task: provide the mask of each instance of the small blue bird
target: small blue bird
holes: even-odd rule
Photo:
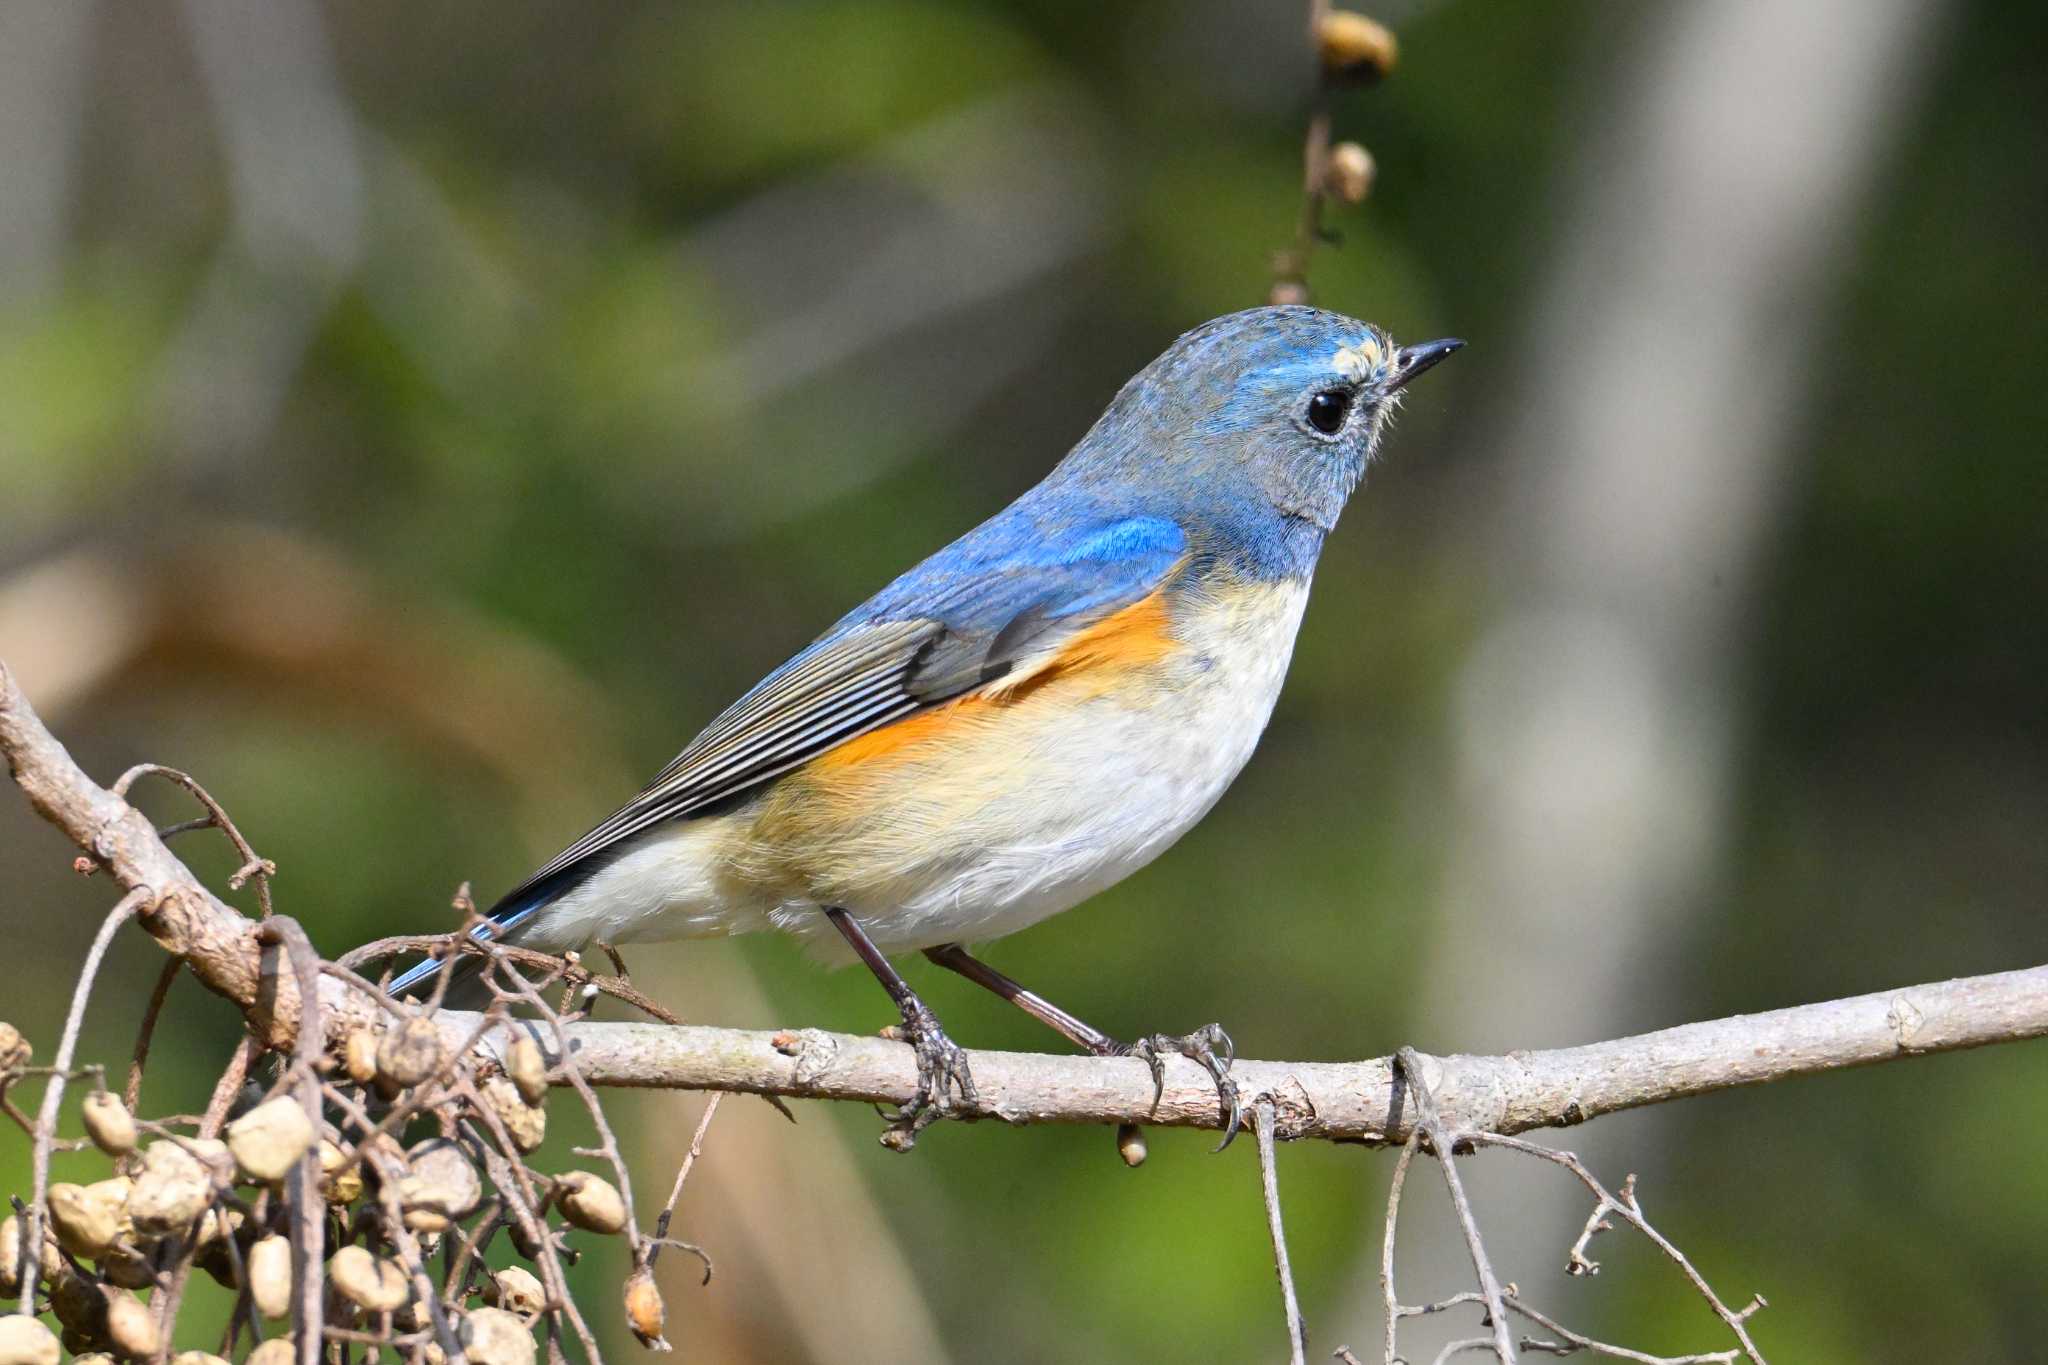
[[[1363,475],[1403,387],[1464,344],[1450,338],[1400,349],[1381,329],[1328,311],[1279,305],[1222,316],[1186,334],[1124,387],[1089,433],[1044,480],[998,514],[885,587],[716,717],[640,794],[505,895],[476,934],[543,950],[778,929],[864,961],[892,996],[919,1061],[919,1091],[901,1118],[908,1135],[975,1092],[965,1056],[887,960],[912,949],[1002,995],[1093,1054],[1145,1056],[1158,1076],[1163,1051],[1181,1051],[1210,1069],[1233,1130],[1238,1112],[1227,1037],[1215,1024],[1190,1036],[1120,1044],[971,956],[961,944],[997,939],[1075,905],[1148,864],[1208,813],[1247,761],[1276,704],[1322,544]],[[429,959],[397,979],[393,990],[414,989],[442,964]]]

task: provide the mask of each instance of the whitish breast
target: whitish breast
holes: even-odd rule
[[[807,909],[826,897],[855,911],[885,951],[998,937],[1076,904],[1152,861],[1207,813],[1250,758],[1280,691],[1308,593],[1307,582],[1230,584],[1178,605],[1171,630],[1180,648],[1116,687],[1082,689],[1078,699],[1049,686],[982,734],[901,769],[886,796],[886,818],[855,820],[832,835],[812,825],[833,847],[813,844],[802,859],[813,875],[804,893],[784,899],[775,919],[805,933],[818,918]]]

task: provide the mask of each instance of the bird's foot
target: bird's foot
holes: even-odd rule
[[[961,1106],[972,1107],[978,1100],[966,1052],[951,1040],[930,1008],[914,997],[902,1007],[902,1025],[884,1032],[912,1044],[918,1062],[918,1087],[908,1103],[893,1113],[885,1113],[892,1126],[882,1136],[883,1145],[900,1152],[911,1150],[923,1129],[941,1118],[954,1115]]]
[[[1241,1125],[1242,1107],[1240,1092],[1230,1073],[1234,1058],[1234,1043],[1219,1023],[1211,1023],[1185,1036],[1156,1034],[1125,1046],[1125,1054],[1143,1059],[1151,1069],[1155,1085],[1155,1104],[1163,1097],[1165,1057],[1170,1054],[1184,1056],[1200,1064],[1209,1074],[1216,1088],[1223,1122],[1223,1137],[1215,1150],[1219,1152],[1230,1145]]]

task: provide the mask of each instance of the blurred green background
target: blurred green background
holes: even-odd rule
[[[462,3],[17,0],[0,17],[0,653],[94,774],[154,759],[198,774],[280,869],[276,894],[327,949],[443,923],[459,880],[491,897],[635,787],[722,705],[854,602],[1040,478],[1126,378],[1188,326],[1263,299],[1270,253],[1292,233],[1311,70],[1293,3]],[[1312,272],[1316,300],[1415,338],[1454,333],[1472,345],[1419,389],[1324,560],[1288,688],[1258,757],[1211,818],[1149,871],[992,951],[992,960],[1114,1034],[1226,1022],[1246,1055],[1303,1058],[1541,1046],[2040,961],[2048,855],[2048,540],[2042,533],[2048,11],[2003,3],[1441,4],[1386,5],[1405,47],[1392,81],[1337,101],[1336,130],[1371,147],[1381,178]],[[1126,1171],[1105,1132],[946,1127],[894,1158],[865,1111],[727,1103],[677,1224],[720,1262],[711,1286],[664,1259],[672,1338],[693,1360],[1253,1360],[1284,1354],[1250,1142],[1212,1158],[1201,1136],[1154,1133],[1149,1164]],[[2048,1092],[2048,1050],[2028,1045],[1806,1081],[1603,1120],[1570,1138],[1612,1180],[1637,1170],[1650,1212],[1734,1301],[1764,1292],[1757,1339],[1777,1361],[2023,1360],[2048,1330],[2048,1161],[2033,1138]],[[1586,1205],[1551,1172],[1488,1156],[1468,1163],[1501,1273],[1579,1328],[1668,1352],[1724,1345],[1670,1269],[1616,1233],[1597,1282],[1560,1274]],[[1377,1246],[1389,1154],[1306,1144],[1281,1153],[1286,1211],[1315,1353],[1378,1349]],[[890,1012],[864,975],[822,973],[777,941],[641,948],[634,971],[693,1021],[870,1029]],[[6,1013],[50,1053],[68,986],[108,891],[70,875],[63,841],[0,800],[0,912],[11,962]],[[156,1112],[196,1105],[234,1038],[228,1011],[183,986],[145,1101]],[[919,964],[909,974],[968,1046],[1043,1048],[1048,1039],[997,1001]],[[121,943],[87,1028],[87,1056],[121,1061],[159,957],[139,936]],[[659,1198],[699,1111],[695,1097],[622,1097],[644,1200]],[[1429,1182],[1403,1225],[1405,1297],[1462,1289],[1468,1272]],[[611,1350],[630,1357],[602,1254],[583,1277]],[[0,1184],[25,1187],[25,1152],[6,1142]],[[224,880],[225,852],[187,840],[195,863]]]

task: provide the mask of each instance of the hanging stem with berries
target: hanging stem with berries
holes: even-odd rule
[[[1332,9],[1326,0],[1310,0],[1310,32],[1319,65],[1304,149],[1303,196],[1295,241],[1274,255],[1274,279],[1267,298],[1272,304],[1301,304],[1309,302],[1308,271],[1315,248],[1331,238],[1322,223],[1324,201],[1330,197],[1356,206],[1371,192],[1376,165],[1363,144],[1351,140],[1331,143],[1331,99],[1339,89],[1371,87],[1391,72],[1399,54],[1394,34],[1380,23],[1353,11]]]

